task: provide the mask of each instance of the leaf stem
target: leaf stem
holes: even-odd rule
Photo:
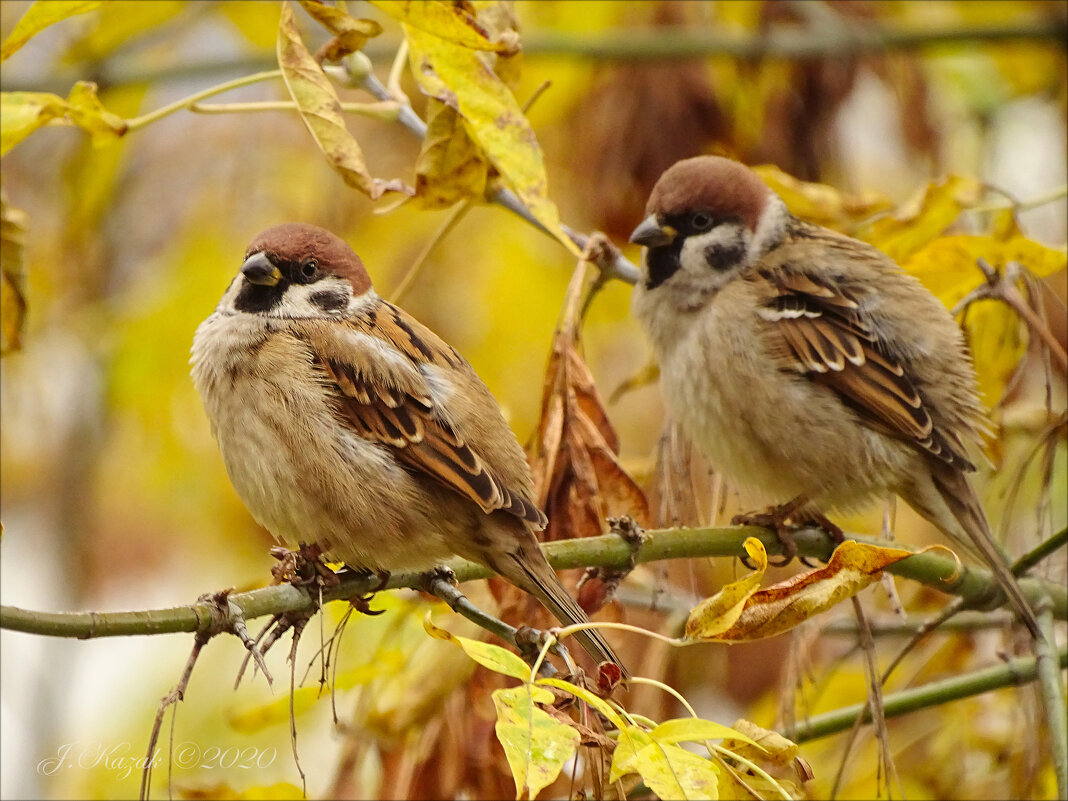
[[[256,83],[281,77],[281,71],[276,69],[251,74],[216,85],[164,106],[146,114],[126,121],[129,131],[137,130],[177,111],[188,108],[199,101],[227,91]]]

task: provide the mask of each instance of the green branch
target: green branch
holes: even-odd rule
[[[993,667],[912,688],[884,696],[884,712],[887,719],[1009,686],[1020,686],[1034,681],[1038,671],[1035,658],[1027,657],[1013,660]],[[811,718],[785,730],[784,735],[795,742],[800,743],[838,733],[853,726],[859,714],[865,712],[863,722],[870,722],[870,712],[866,703],[853,705]],[[1068,667],[1068,649],[1063,648],[1057,653],[1060,669]]]
[[[550,562],[556,570],[594,566],[625,569],[633,558],[635,564],[681,558],[742,556],[744,539],[753,535],[761,540],[770,554],[781,554],[781,544],[773,533],[756,527],[669,529],[647,532],[647,539],[636,549],[616,535],[552,542],[542,546]],[[88,638],[204,631],[217,624],[218,611],[211,604],[200,602],[174,608],[127,612],[52,613],[31,611],[9,606],[0,606],[0,628],[49,636]],[[959,568],[952,558],[934,551],[917,554],[894,564],[887,571],[971,601],[989,598],[998,586],[990,572],[976,567]],[[315,609],[315,599],[308,591],[286,584],[228,596],[245,620],[287,612],[309,612]],[[1019,582],[1027,597],[1036,602],[1048,595],[1055,619],[1068,620],[1068,591],[1063,586],[1028,576]],[[344,573],[338,586],[323,591],[323,601],[345,599],[370,592],[378,586],[378,577]],[[835,546],[830,537],[818,529],[805,529],[794,535],[799,554],[826,560]],[[457,559],[448,564],[460,582],[490,577],[493,571],[474,563]],[[382,589],[421,588],[426,584],[424,574],[400,574],[392,576]],[[856,540],[872,544],[886,544],[884,540],[856,536]]]

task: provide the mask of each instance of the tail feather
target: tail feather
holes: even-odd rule
[[[542,553],[535,540],[531,536],[531,548],[524,547],[491,566],[509,581],[537,598],[564,626],[590,622],[589,617],[564,587]],[[629,678],[629,673],[602,634],[594,629],[584,629],[572,635],[596,662],[610,661],[619,667],[624,678]]]
[[[1035,638],[1042,639],[1036,617],[1017,580],[1010,570],[1004,553],[991,534],[988,522],[970,485],[964,475],[958,469],[931,470],[935,488],[996,578],[1007,596]]]

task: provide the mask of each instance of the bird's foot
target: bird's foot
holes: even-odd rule
[[[322,550],[319,545],[301,542],[296,551],[277,546],[272,548],[270,553],[279,563],[271,568],[275,584],[288,583],[298,587],[308,587],[314,585],[324,589],[335,587],[339,582],[338,576],[322,561]]]
[[[783,548],[783,558],[778,561],[768,561],[772,566],[779,567],[786,565],[797,556],[797,547],[793,537],[794,532],[804,527],[814,525],[818,526],[828,533],[837,544],[844,540],[843,530],[818,511],[802,510],[805,500],[800,498],[781,505],[771,507],[764,512],[735,515],[730,522],[734,525],[752,525],[770,529],[775,533]],[[807,557],[802,556],[798,559],[807,567],[816,567]],[[754,568],[746,556],[741,556],[742,562],[750,569]]]
[[[645,531],[629,514],[618,517],[607,518],[610,533],[616,534],[630,546],[631,552],[626,566],[621,568],[597,567],[588,567],[576,585],[577,599],[580,606],[589,614],[593,614],[612,599],[616,589],[623,579],[634,569],[639,550],[647,538]]]

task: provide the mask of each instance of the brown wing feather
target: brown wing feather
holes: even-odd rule
[[[370,382],[351,365],[329,359],[319,359],[319,366],[337,391],[339,416],[365,438],[383,443],[395,449],[395,455],[404,464],[477,503],[487,514],[499,509],[542,527],[548,521],[534,503],[503,484],[471,449],[436,412],[431,398]]]
[[[784,355],[784,368],[807,375],[811,380],[832,389],[871,427],[908,441],[945,463],[967,470],[974,469],[958,437],[936,429],[921,392],[908,372],[907,366],[892,355],[860,312],[860,302],[843,289],[788,270],[761,270],[757,280],[768,281],[771,298],[759,312],[769,336],[776,342],[774,350]]]

